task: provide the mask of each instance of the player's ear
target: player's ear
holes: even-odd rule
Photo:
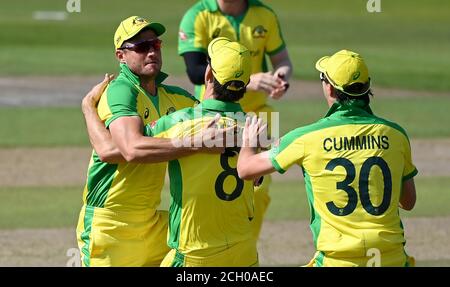
[[[205,83],[212,83],[213,81],[213,77],[212,70],[210,64],[208,64],[205,72]]]
[[[115,55],[117,59],[120,63],[125,63],[124,55],[124,51],[119,49],[116,49]]]
[[[337,99],[336,92],[335,94],[335,89],[331,84],[327,83],[326,85],[327,93],[331,98]]]

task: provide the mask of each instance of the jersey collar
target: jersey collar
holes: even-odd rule
[[[217,0],[203,0],[203,2],[205,6],[210,12],[214,12],[219,10],[219,6],[218,5]],[[248,3],[249,7],[252,6],[256,6],[261,5],[260,1],[256,0],[248,0]]]
[[[207,110],[221,112],[243,112],[241,105],[239,103],[229,102],[225,102],[214,99],[206,99],[196,107],[200,109]]]
[[[368,115],[373,115],[373,113],[369,105],[364,102],[365,101],[359,100],[350,100],[348,103],[344,104],[338,103],[340,102],[335,102],[330,108],[324,118],[332,116],[330,115],[351,116],[356,116],[361,115],[359,116]]]
[[[132,83],[136,85],[140,85],[140,80],[138,76],[133,73],[125,63],[121,63],[120,65],[121,73],[125,74],[125,75]],[[165,73],[160,71],[155,80],[156,84],[157,85],[161,84],[168,76],[169,75]]]

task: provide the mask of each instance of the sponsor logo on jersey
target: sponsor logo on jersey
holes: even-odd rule
[[[267,29],[265,29],[262,25],[258,25],[253,29],[252,34],[253,38],[264,38],[266,37]]]
[[[182,30],[179,31],[179,36],[180,40],[184,41],[188,39],[188,37],[186,33]]]

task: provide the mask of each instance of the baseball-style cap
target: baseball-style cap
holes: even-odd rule
[[[146,19],[142,17],[136,16],[131,16],[121,22],[118,27],[115,33],[114,38],[114,44],[116,49],[120,48],[123,43],[124,42],[138,34],[141,30],[147,27],[153,30],[156,34],[158,36],[162,35],[166,30],[162,24],[155,22],[151,22]]]
[[[347,50],[341,50],[331,56],[326,56],[321,58],[317,61],[315,66],[317,70],[325,74],[331,85],[342,92],[351,96],[358,96],[366,94],[370,88],[370,80],[367,66],[361,56],[354,52]],[[347,90],[349,86],[356,83],[360,83],[363,84],[364,90],[357,93]]]
[[[241,90],[246,87],[250,80],[251,70],[251,62],[250,51],[244,46],[238,42],[234,42],[224,37],[219,37],[211,41],[208,47],[208,53],[213,74],[217,81],[227,89],[237,91]],[[233,81],[242,82],[242,85],[235,85],[227,84]]]

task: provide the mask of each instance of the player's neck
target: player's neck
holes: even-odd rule
[[[237,16],[241,15],[246,11],[247,7],[247,0],[241,1],[235,1],[217,0],[218,4],[221,11],[225,14],[233,16]]]
[[[210,99],[214,99],[214,97],[215,99],[213,90],[210,86],[206,86],[205,89],[205,91],[203,95],[203,100]]]
[[[156,85],[155,80],[150,77],[140,76],[140,80],[141,86],[146,92],[153,96],[157,95],[156,94]]]

